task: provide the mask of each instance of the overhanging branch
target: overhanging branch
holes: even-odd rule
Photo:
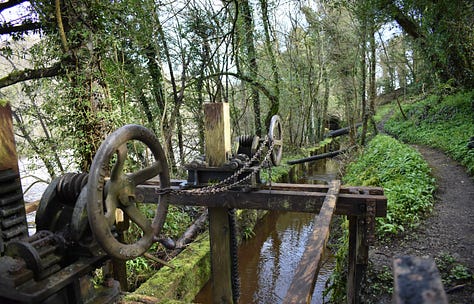
[[[62,63],[59,62],[50,67],[38,69],[26,69],[19,71],[15,71],[4,77],[0,79],[0,89],[17,83],[29,80],[45,78],[57,76],[63,71]]]
[[[263,93],[269,100],[273,102],[277,100],[277,97],[273,94],[261,83],[251,77],[238,73],[228,72],[219,72],[221,73],[211,74],[213,75],[208,75],[204,78],[208,79],[211,78],[218,76],[231,76],[236,78],[249,84],[255,88]]]
[[[9,26],[9,25],[0,27],[0,35],[16,33],[21,33],[38,29],[42,28],[40,23],[32,22],[34,23],[26,23],[18,25],[13,25]]]

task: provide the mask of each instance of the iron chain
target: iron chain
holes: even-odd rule
[[[167,188],[159,190],[158,194],[185,195],[200,195],[215,194],[225,192],[232,188],[249,180],[259,172],[265,163],[269,162],[269,158],[274,148],[274,141],[271,141],[267,135],[257,151],[248,162],[244,163],[244,166],[238,170],[233,174],[225,179],[216,184],[196,189],[187,189],[189,190]],[[262,153],[264,148],[268,143],[270,141],[270,145],[268,150],[262,162],[260,162],[257,166],[250,168],[251,164],[259,158]],[[239,176],[247,170],[251,170],[251,173],[238,180]]]

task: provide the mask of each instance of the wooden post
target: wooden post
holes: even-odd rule
[[[356,304],[361,302],[360,293],[362,280],[365,274],[368,262],[368,247],[366,239],[367,239],[367,229],[365,221],[365,216],[348,216],[349,222],[349,256],[347,285],[346,292],[348,304]]]
[[[19,173],[17,154],[16,152],[14,136],[12,118],[11,108],[9,104],[2,105],[0,100],[0,171],[10,169],[17,173]]]
[[[211,258],[212,283],[213,293],[213,303],[233,303],[232,289],[231,268],[232,265],[230,243],[231,245],[230,232],[230,225],[228,213],[228,208],[209,208],[209,218],[210,222],[209,226],[210,236]],[[218,167],[223,165],[231,151],[231,142],[229,106],[228,103],[204,103],[205,125],[205,147],[206,159],[210,167]]]
[[[204,103],[205,125],[205,153],[208,164],[212,167],[221,167],[226,161],[231,152],[231,137],[230,120],[229,103]]]
[[[4,104],[0,100],[0,179],[3,189],[0,189],[0,201],[2,209],[7,210],[17,210],[13,213],[7,212],[0,212],[0,257],[5,249],[5,244],[9,241],[23,238],[28,236],[28,232],[22,192],[21,182],[19,174],[18,160],[15,143],[13,127],[11,106],[8,103]],[[2,225],[12,220],[18,224],[8,225]]]

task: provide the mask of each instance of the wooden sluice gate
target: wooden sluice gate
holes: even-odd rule
[[[239,137],[239,151],[231,158],[229,104],[205,104],[206,123],[206,158],[188,166],[188,179],[184,181],[171,181],[164,151],[153,133],[142,126],[128,125],[113,132],[102,144],[96,154],[89,173],[69,174],[52,181],[42,197],[36,218],[38,232],[31,237],[7,239],[4,234],[6,221],[0,216],[0,269],[5,269],[0,274],[0,302],[39,303],[70,303],[81,303],[95,300],[99,303],[113,303],[119,293],[119,285],[126,285],[125,261],[145,254],[152,244],[160,239],[169,204],[184,206],[203,206],[208,208],[213,294],[213,303],[238,303],[239,280],[236,274],[235,209],[250,209],[304,212],[315,214],[313,232],[283,303],[304,303],[310,301],[329,234],[331,221],[334,215],[343,215],[349,218],[349,261],[347,291],[347,303],[360,303],[359,295],[368,261],[368,249],[375,239],[375,217],[385,217],[387,210],[387,201],[380,187],[348,187],[335,180],[326,185],[263,183],[260,179],[260,170],[271,165],[277,166],[281,162],[283,140],[281,124],[277,115],[272,119],[267,136],[263,139],[253,136]],[[133,140],[143,143],[155,160],[150,166],[131,173],[123,171],[128,156],[127,143]],[[106,291],[100,293],[82,283],[90,281],[89,272],[103,266],[115,280]],[[132,221],[142,232],[138,240],[125,243],[122,235]],[[155,218],[151,222],[138,208],[138,203],[156,204]],[[16,153],[14,159],[1,162],[0,172],[17,169]],[[11,202],[0,198],[0,215],[5,214],[5,208]],[[14,215],[26,226],[23,209]],[[12,125],[3,133],[13,138]],[[10,189],[0,182],[0,194]],[[0,152],[9,147],[0,145]]]
[[[387,201],[382,189],[377,187],[355,187],[341,186],[339,180],[334,180],[328,185],[293,184],[277,183],[261,186],[261,190],[241,191],[231,190],[224,192],[213,194],[190,195],[184,192],[172,192],[180,187],[176,186],[184,181],[176,182],[166,194],[161,194],[160,199],[166,199],[170,204],[184,206],[202,206],[210,208],[274,210],[313,213],[317,214],[314,219],[314,227],[301,261],[297,269],[284,303],[304,303],[309,302],[317,279],[321,260],[329,234],[329,226],[334,215],[343,215],[348,216],[350,223],[349,263],[348,290],[347,295],[348,303],[358,303],[361,284],[368,261],[368,246],[374,240],[375,226],[375,217],[385,217],[387,209]],[[218,291],[214,285],[213,292],[214,303],[232,303],[232,288],[230,274],[225,272],[219,267],[212,270],[212,282],[220,282]],[[153,203],[163,191],[154,181],[150,179],[146,184],[138,186],[136,192],[138,201]],[[230,247],[212,252],[212,257],[231,257]],[[211,229],[211,238],[222,237],[222,231],[231,230],[227,225],[217,232],[213,237]],[[225,287],[223,282],[229,282]]]
[[[166,190],[151,179],[142,185],[137,186],[135,199],[139,202],[158,203],[165,200],[168,204],[187,206],[203,206],[209,208],[210,220],[211,260],[213,303],[233,303],[238,301],[233,265],[232,240],[231,234],[233,229],[228,215],[230,209],[243,209],[273,210],[315,213],[313,232],[308,243],[301,262],[297,269],[284,303],[302,303],[309,302],[313,292],[329,233],[329,226],[334,215],[346,215],[350,220],[350,241],[348,291],[348,303],[359,303],[358,293],[360,289],[363,275],[368,262],[368,246],[374,240],[375,226],[375,217],[385,217],[387,208],[387,201],[382,188],[372,187],[351,187],[343,186],[336,180],[327,185],[290,184],[280,183],[260,183],[257,175],[260,168],[258,164],[232,176],[229,181],[234,187],[206,185],[212,172],[221,179],[225,179],[226,169],[222,167],[226,162],[231,147],[225,139],[230,137],[230,126],[224,121],[228,118],[226,104],[206,104],[205,113],[212,113],[212,119],[207,116],[206,125],[206,135],[206,152],[211,153],[208,159],[209,165],[201,168],[190,168],[188,181],[174,182]],[[281,159],[282,131],[278,120],[272,120],[269,130],[269,148],[267,156],[271,156],[272,163],[277,166]],[[192,188],[203,180],[206,186],[202,188]],[[250,180],[242,185],[234,181],[244,179]],[[191,191],[183,191],[183,185],[188,186]]]

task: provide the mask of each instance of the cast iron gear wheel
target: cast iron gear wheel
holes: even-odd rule
[[[255,135],[243,135],[238,137],[238,147],[237,154],[244,154],[248,156],[251,159],[258,149],[259,143],[259,137]]]
[[[274,166],[278,166],[281,163],[283,147],[283,132],[280,118],[278,115],[274,115],[272,118],[270,123],[268,136],[269,140],[270,147],[272,147],[272,151],[270,157],[272,162]]]
[[[158,204],[154,219],[152,224],[138,208],[134,199],[136,186],[143,183],[154,176],[159,175],[161,188],[170,188],[169,170],[164,151],[155,135],[145,127],[138,125],[127,125],[118,129],[106,138],[99,148],[93,160],[90,170],[88,182],[86,188],[87,211],[90,227],[97,241],[109,255],[118,259],[125,260],[136,258],[148,250],[154,240],[154,236],[158,236],[165,221],[168,210],[168,203],[165,198],[161,198]],[[133,173],[124,173],[123,169],[127,158],[127,141],[136,140],[145,144],[151,151],[156,161],[150,166]],[[122,243],[114,237],[113,231],[116,220],[116,211],[119,209],[142,230],[142,237],[134,243],[130,244]],[[114,165],[110,169],[110,163],[115,159]],[[106,182],[110,171],[110,180]]]

